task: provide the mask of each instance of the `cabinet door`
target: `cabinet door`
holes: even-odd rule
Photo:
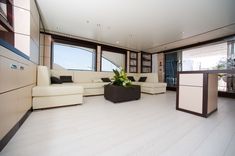
[[[31,90],[33,86],[28,86],[17,90],[16,94],[18,95],[17,111],[18,113],[18,119],[19,121],[32,106],[32,97]]]
[[[0,94],[0,129],[0,139],[2,139],[10,130],[18,121],[19,115],[17,108],[18,96],[16,92],[14,91],[10,91],[12,92],[3,93],[5,94]]]

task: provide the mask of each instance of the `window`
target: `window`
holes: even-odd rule
[[[56,68],[70,69],[75,70],[87,70],[94,71],[95,69],[95,62],[96,51],[95,49],[82,47],[64,44],[58,43],[54,43],[53,48],[53,66],[54,70]]]
[[[112,52],[108,51],[102,51],[102,66],[101,70],[104,71],[112,71],[114,69],[121,69],[119,68],[125,69],[125,54]]]
[[[195,48],[187,50],[183,50],[182,57],[183,65],[182,67],[183,71],[192,70],[205,70],[222,69],[220,68],[224,69],[227,67],[222,67],[220,66],[221,62],[226,61],[227,57],[227,42],[223,43],[212,45],[205,46],[197,48]]]
[[[204,47],[195,48],[187,50],[183,50],[182,57],[182,67],[183,71],[192,70],[209,70],[226,69],[227,67],[227,42],[223,42],[225,43],[220,43],[212,45],[202,46]],[[218,79],[218,90],[221,91],[227,91],[227,80],[226,75],[222,74],[218,74],[220,75]]]

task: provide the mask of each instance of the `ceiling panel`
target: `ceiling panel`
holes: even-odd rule
[[[93,0],[68,0],[64,1],[52,0],[36,0],[40,9],[41,14],[45,28],[49,32],[55,32],[72,35],[82,39],[89,40],[140,51],[154,52],[171,47],[176,47],[175,43],[184,42],[186,45],[195,36],[197,41],[199,34],[204,34],[204,39],[229,34],[234,34],[235,27],[230,25],[235,23],[235,0],[229,0],[161,0]],[[218,31],[219,35],[210,35],[211,30]],[[229,26],[225,31],[224,26]],[[221,34],[219,28],[223,29]],[[205,36],[206,34],[210,36]]]

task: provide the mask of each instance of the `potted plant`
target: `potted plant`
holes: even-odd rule
[[[112,83],[109,84],[104,86],[104,95],[105,99],[109,100],[115,103],[120,102],[128,101],[132,100],[136,100],[140,99],[140,86],[138,85],[132,85],[130,80],[127,77],[127,76],[126,72],[122,69],[120,71],[116,70],[113,70],[114,74],[115,74],[112,80],[113,80]]]
[[[112,84],[114,85],[126,87],[132,85],[131,82],[127,77],[127,76],[126,72],[122,69],[120,71],[113,69],[113,71],[115,75],[114,75]]]

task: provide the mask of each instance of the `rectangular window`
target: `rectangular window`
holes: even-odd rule
[[[54,43],[53,48],[53,69],[65,69],[78,70],[95,71],[96,53],[96,49],[89,48],[77,46],[69,45],[68,44]]]
[[[183,50],[182,57],[183,64],[182,69],[184,71],[203,70],[209,70],[226,69],[226,63],[223,64],[223,62],[226,62],[227,56],[227,42],[226,42],[224,43],[223,43],[212,45],[205,46],[197,48],[195,48],[187,50]]]
[[[204,47],[195,48],[187,50],[183,50],[182,55],[182,70],[184,71],[203,70],[214,70],[227,69],[227,42],[223,42],[225,43],[220,43],[212,45],[202,46]],[[218,81],[218,90],[221,91],[227,91],[227,76],[224,74],[219,74]]]
[[[113,71],[113,69],[125,69],[125,54],[119,53],[108,51],[102,51],[102,66],[101,70],[104,71]]]

